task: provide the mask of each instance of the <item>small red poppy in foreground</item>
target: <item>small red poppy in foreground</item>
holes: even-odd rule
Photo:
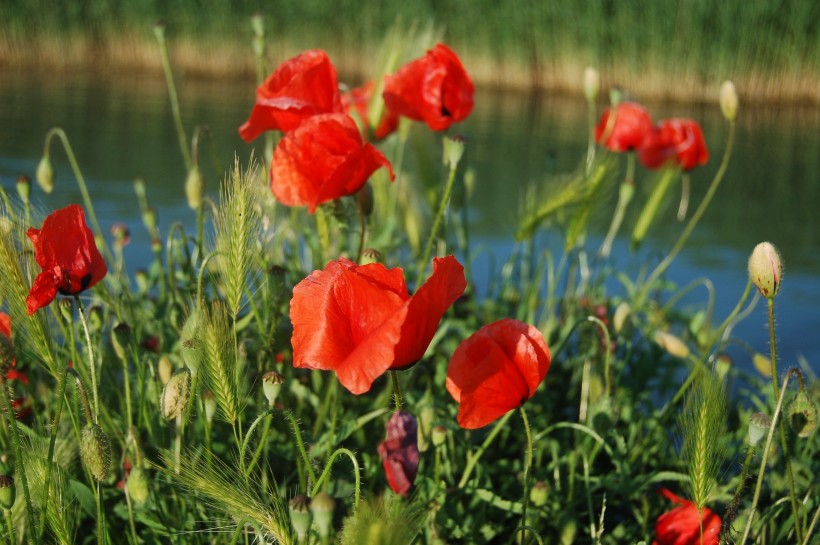
[[[408,412],[398,411],[391,416],[386,425],[386,439],[378,445],[378,449],[389,485],[394,492],[406,497],[412,488],[418,472],[419,461],[418,436],[418,425],[414,416]]]
[[[376,141],[383,139],[396,130],[399,122],[399,116],[385,108],[382,113],[378,126],[372,127],[370,124],[368,111],[370,107],[375,87],[374,81],[369,81],[364,84],[349,91],[341,95],[341,100],[344,112],[348,114],[355,112],[362,124],[365,131],[373,131],[372,136]]]
[[[721,518],[708,508],[704,508],[702,515],[703,538],[701,542],[701,521],[698,509],[693,502],[681,498],[663,487],[659,493],[679,506],[659,516],[655,526],[656,538],[652,545],[717,545],[719,541],[719,535],[721,527]]]
[[[646,140],[638,153],[639,160],[646,168],[655,169],[669,164],[679,167],[685,171],[689,171],[697,166],[705,165],[709,159],[709,153],[706,146],[700,125],[696,121],[689,119],[669,119],[660,121],[657,127]]]
[[[446,386],[448,391],[459,405],[458,422],[462,428],[474,429],[486,426],[508,412],[517,408],[532,397],[549,370],[550,354],[541,332],[535,327],[513,319],[502,319],[483,327],[461,343],[453,354],[447,373]]]
[[[58,292],[64,295],[75,295],[95,285],[107,275],[107,267],[96,246],[92,232],[86,224],[83,209],[77,205],[69,205],[50,214],[45,220],[41,229],[30,228],[26,233],[34,245],[35,259],[42,270],[35,280],[26,301],[28,315],[51,303]]]
[[[408,293],[402,268],[388,269],[379,263],[358,265],[344,258],[330,262],[323,270],[316,270],[294,287],[290,308],[290,316],[293,326],[292,342],[294,367],[335,371],[341,384],[355,395],[367,392],[375,379],[389,369],[401,369],[412,365],[423,356],[445,312],[466,289],[466,281],[462,265],[452,256],[433,259],[433,273],[411,298]]]
[[[248,121],[239,128],[239,134],[244,141],[250,142],[264,132],[270,130],[289,131],[296,128],[305,118],[321,113],[342,112],[336,71],[327,54],[321,50],[308,50],[282,63],[276,70],[256,91],[256,101]]]
[[[0,312],[0,334],[6,338],[3,349],[11,353],[0,353],[0,361],[4,366],[8,365],[5,376],[8,381],[17,380],[24,384],[30,384],[26,375],[16,370],[16,361],[14,358],[14,350],[11,341],[12,336],[11,321],[11,317],[7,314]],[[5,358],[12,360],[7,362]]]
[[[467,118],[473,109],[474,85],[456,54],[444,44],[438,44],[422,57],[407,64],[393,75],[386,76],[383,95],[387,109],[394,114],[425,122],[431,130],[438,131],[445,130],[451,125]]]
[[[616,105],[614,118],[611,119],[612,112],[611,108],[606,108],[594,132],[596,142],[613,151],[622,152],[640,148],[653,131],[653,127],[651,118],[647,111],[639,104],[632,102],[623,102]]]
[[[318,205],[338,198],[356,193],[366,182],[370,175],[380,167],[388,167],[391,180],[395,178],[391,165],[384,155],[372,145],[364,142],[353,119],[346,114],[322,114],[308,118],[296,129],[288,133],[281,139],[274,152],[270,172],[273,195],[282,203],[289,206],[308,206],[309,212],[313,213]]]

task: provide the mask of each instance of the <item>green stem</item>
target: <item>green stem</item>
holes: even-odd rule
[[[202,286],[204,274],[207,269],[208,262],[215,256],[220,254],[220,252],[214,251],[205,256],[201,262],[199,271],[197,277],[197,305],[202,301]]]
[[[596,324],[604,335],[606,345],[604,349],[605,393],[606,397],[611,396],[610,360],[611,350],[610,352],[611,340],[610,335],[606,324],[598,318],[593,316],[589,316],[585,319]]]
[[[275,411],[272,409],[267,409],[260,413],[248,429],[240,448],[239,456],[240,468],[242,473],[245,477],[247,479],[252,469],[252,464],[246,468],[245,463],[246,453],[250,439],[255,429],[267,416],[271,416]]]
[[[421,259],[418,264],[416,279],[416,287],[421,285],[432,250],[433,245],[437,235],[453,190],[457,168],[457,164],[450,165],[448,179],[445,188],[444,194],[440,202],[438,210],[428,239]]]
[[[20,436],[14,411],[12,406],[11,397],[9,386],[4,374],[0,374],[0,386],[3,390],[2,395],[5,408],[4,414],[8,420],[8,425],[11,429],[16,461],[25,498],[28,528],[37,528],[36,524],[28,482],[25,469]],[[35,536],[35,543],[40,543],[39,536]]]
[[[740,299],[732,311],[716,330],[714,331],[713,336],[707,346],[712,346],[723,334],[723,333],[738,315],[745,304],[750,294],[753,285],[751,279],[747,283],[747,285]]]
[[[734,143],[735,131],[735,122],[730,122],[729,134],[726,148],[719,168],[698,208],[692,216],[670,252],[654,269],[638,293],[636,300],[637,306],[641,306],[656,280],[666,271],[683,247],[712,200],[726,172]]]
[[[809,545],[809,541],[813,533],[815,527],[820,519],[820,507],[819,505],[817,510],[816,510],[811,522],[808,528],[803,542],[801,545]]]
[[[68,367],[64,367],[63,371],[58,378],[58,391],[56,412],[51,427],[48,452],[46,462],[46,469],[44,483],[45,491],[44,489],[45,497],[42,505],[48,505],[50,493],[51,475],[53,469],[57,435],[62,414],[63,404],[67,380]],[[46,517],[41,517],[38,532],[39,539],[42,540],[45,529],[45,521]]]
[[[669,168],[664,171],[643,208],[634,228],[632,236],[632,244],[633,248],[637,247],[644,239],[659,209],[661,202],[668,191],[679,172],[678,169]]]
[[[354,513],[360,501],[361,480],[359,464],[353,452],[346,448],[339,448],[333,452],[328,461],[324,470],[314,485],[311,491],[311,497],[316,496],[325,480],[329,477],[331,468],[333,463],[337,457],[344,454],[350,459],[353,465],[355,480]]]
[[[97,383],[96,376],[96,369],[90,333],[84,313],[84,309],[81,301],[78,295],[75,295],[74,298],[85,334],[87,346],[89,365],[92,382],[92,392],[94,403],[93,413],[94,423],[98,423],[99,404]]]
[[[402,410],[403,400],[400,384],[399,380],[398,371],[394,370],[390,370],[390,377],[393,390],[393,394],[396,410],[397,412]]]
[[[10,509],[4,509],[4,516],[6,523],[8,535],[7,541],[8,545],[15,545],[16,541],[14,531],[12,518],[12,514]]]
[[[292,411],[286,410],[281,412],[290,422],[294,437],[297,443],[297,447],[305,465],[311,483],[316,483],[316,476],[305,448],[298,422]]]
[[[469,456],[464,472],[457,486],[459,489],[464,487],[468,481],[471,474],[481,457],[495,438],[498,435],[512,415],[512,410],[498,420],[478,450],[473,454]]]
[[[533,444],[531,430],[524,407],[522,405],[520,412],[525,430],[527,439],[525,451],[524,470],[524,488],[522,500],[522,527],[526,527],[527,523],[527,513],[529,498],[529,490],[530,472],[532,464],[533,452]],[[523,544],[524,533],[519,535],[519,544]]]
[[[797,496],[796,485],[790,459],[790,455],[785,433],[785,427],[781,421],[779,427],[781,447],[785,461],[790,488],[790,499],[795,522],[796,540],[798,543],[802,542],[802,524]],[[778,389],[777,354],[774,315],[774,297],[767,298],[768,322],[770,338],[770,349],[771,359],[772,381],[773,389],[775,397],[777,397]]]
[[[635,153],[630,152],[627,156],[627,170],[625,178],[619,189],[619,197],[610,227],[605,239],[598,253],[601,257],[605,258],[609,257],[614,239],[622,223],[625,216],[625,212],[634,195],[635,189],[634,181],[635,161]]]
[[[190,151],[187,145],[187,139],[181,117],[179,106],[179,102],[171,68],[164,27],[158,25],[153,28],[160,48],[161,59],[170,101],[180,149],[187,172],[192,167],[192,161]]]

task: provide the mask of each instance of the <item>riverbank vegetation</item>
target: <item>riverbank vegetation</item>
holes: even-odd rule
[[[86,0],[79,2],[8,0],[3,5],[4,22],[0,31],[0,63],[8,68],[86,70],[156,70],[159,65],[150,28],[157,19],[165,20],[175,45],[173,53],[176,69],[191,75],[251,77],[256,71],[248,53],[251,41],[248,17],[257,12],[266,17],[272,63],[277,63],[299,51],[316,47],[334,50],[341,73],[369,74],[377,67],[372,50],[380,46],[384,32],[398,21],[403,25],[431,25],[469,61],[477,84],[513,88],[579,92],[580,75],[586,65],[600,67],[608,85],[639,91],[641,97],[705,100],[714,95],[723,75],[731,73],[747,101],[784,101],[820,104],[820,9],[814,1],[786,0],[782,2],[731,0],[724,2],[664,0],[653,2],[529,2],[476,0],[468,3],[456,0],[413,2],[296,2],[245,0],[229,3],[212,0],[181,2]]]

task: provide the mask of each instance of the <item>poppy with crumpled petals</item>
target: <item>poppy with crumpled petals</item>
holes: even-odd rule
[[[386,476],[391,489],[405,498],[410,492],[418,472],[419,460],[420,456],[418,446],[418,425],[414,415],[404,411],[397,411],[389,419],[386,426],[386,439],[378,445],[378,452],[382,460]]]
[[[295,129],[304,119],[317,114],[337,112],[342,113],[342,109],[336,71],[327,54],[321,50],[308,50],[282,63],[276,70],[256,91],[256,101],[248,121],[239,128],[239,133],[243,140],[250,142],[264,132],[270,130],[289,131]]]
[[[86,223],[83,209],[77,205],[69,205],[50,214],[45,220],[41,229],[31,228],[26,232],[34,247],[35,259],[42,271],[35,279],[26,301],[28,315],[51,303],[58,293],[65,295],[76,295],[96,284],[107,275],[107,267],[95,243],[93,234]]]
[[[677,166],[686,171],[706,164],[709,159],[709,153],[705,143],[700,125],[692,119],[667,119],[659,122],[657,127],[645,141],[638,153],[638,158],[646,168],[655,169],[667,165]]]
[[[372,131],[372,138],[377,141],[386,137],[398,128],[399,120],[399,116],[385,108],[382,112],[382,114],[377,127],[370,127],[369,116],[369,111],[375,88],[375,82],[369,81],[364,84],[340,95],[344,112],[350,115],[354,111],[363,125],[363,129],[366,133]]]
[[[679,497],[667,489],[662,487],[659,493],[679,506],[659,516],[655,526],[656,539],[653,541],[653,545],[718,545],[719,537],[722,522],[720,517],[708,508],[704,508],[702,515],[703,538],[701,542],[701,519],[697,508],[694,503]]]
[[[467,118],[472,111],[474,103],[474,86],[470,77],[456,54],[444,44],[438,44],[422,57],[405,65],[394,74],[386,76],[383,96],[387,109],[394,114],[425,122],[431,130],[440,131]]]
[[[412,365],[423,356],[445,312],[466,289],[466,281],[462,265],[452,256],[433,259],[433,273],[414,295],[408,295],[402,268],[388,269],[380,263],[358,265],[344,258],[330,262],[324,269],[315,271],[294,287],[290,308],[290,316],[292,324],[293,365],[298,368],[335,371],[341,384],[355,395],[367,392],[375,380],[389,369],[401,369]]]
[[[502,319],[483,327],[460,344],[454,352],[447,371],[446,388],[459,406],[457,419],[460,426],[467,429],[475,429],[488,425],[508,412],[521,406],[532,397],[549,370],[550,362],[550,353],[542,334],[537,328],[514,319]]]
[[[286,134],[279,142],[274,152],[270,172],[272,192],[280,203],[290,206],[308,206],[309,213],[313,213],[318,205],[355,193],[366,183],[371,174],[381,167],[387,167],[392,181],[395,177],[391,165],[384,155],[372,145],[364,142],[353,119],[346,114],[323,114],[309,117],[296,129]]]
[[[596,142],[610,150],[617,152],[624,152],[640,148],[643,144],[646,138],[650,137],[653,131],[653,126],[651,118],[646,110],[639,104],[632,102],[621,102],[616,107],[613,119],[611,108],[606,108],[594,132]]]

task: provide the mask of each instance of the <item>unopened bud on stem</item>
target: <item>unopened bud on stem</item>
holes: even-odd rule
[[[782,273],[782,260],[776,248],[770,242],[762,242],[755,247],[748,261],[748,268],[750,279],[758,289],[762,295],[768,299],[773,299],[777,294],[780,288]]]
[[[727,80],[722,85],[720,91],[720,99],[719,99],[721,111],[726,119],[731,122],[735,121],[737,115],[738,105],[738,95],[733,82]]]

